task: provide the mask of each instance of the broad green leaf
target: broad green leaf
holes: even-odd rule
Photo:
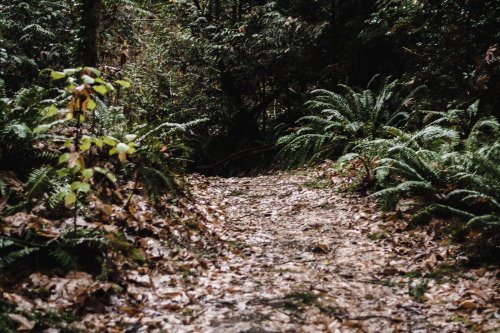
[[[66,153],[62,154],[59,158],[59,164],[64,163],[68,161],[70,159],[71,155],[70,153]]]
[[[116,150],[120,153],[126,153],[130,148],[127,144],[123,143],[119,143],[116,147]]]
[[[81,183],[78,189],[80,191],[86,193],[90,190],[90,184],[86,183]]]
[[[71,190],[74,191],[88,192],[90,189],[90,185],[87,183],[76,181],[71,184]]]
[[[131,85],[131,83],[127,81],[121,80],[117,80],[114,82],[126,88],[129,88]]]
[[[93,169],[98,172],[103,174],[107,174],[106,173],[105,169],[104,169],[100,167],[94,167]]]
[[[80,150],[85,151],[89,149],[90,149],[91,145],[91,141],[90,139],[88,140],[84,140],[83,144],[80,145]]]
[[[51,75],[55,81],[56,80],[59,79],[67,77],[65,76],[67,75],[63,72],[53,71],[52,70]]]
[[[92,169],[84,169],[82,172],[83,177],[84,175],[85,180],[87,180],[91,178],[92,176],[93,178],[94,173]]]
[[[93,140],[96,145],[96,146],[101,147],[103,146],[103,141],[101,139],[97,138],[93,138]]]
[[[95,68],[91,67],[84,67],[83,70],[85,71],[89,70],[92,71],[98,78],[100,75],[100,71]]]
[[[50,129],[50,125],[39,125],[41,126],[37,126],[33,131],[33,133],[43,133],[49,130]]]
[[[82,114],[79,116],[80,122],[84,122],[85,120],[85,116]]]
[[[71,204],[75,202],[76,202],[76,194],[73,192],[71,192],[67,194],[66,195],[64,199],[67,204]]]
[[[47,111],[47,116],[49,116],[56,115],[57,113],[57,109],[56,107],[52,105],[52,106],[49,107]]]
[[[129,142],[134,140],[137,136],[138,135],[132,134],[127,134],[126,136],[125,134],[125,138],[126,142]]]
[[[105,84],[105,81],[100,78],[95,78],[95,81],[96,83]]]
[[[115,182],[117,181],[117,179],[113,174],[109,173],[107,173],[106,176],[110,181]]]
[[[108,88],[108,91],[114,91],[115,89],[111,83],[106,83],[106,87]]]
[[[61,178],[67,175],[69,171],[69,169],[67,168],[63,168],[59,170],[58,171],[58,176]]]
[[[77,69],[75,68],[70,68],[68,69],[64,69],[63,72],[67,75],[72,75],[76,73],[77,71]]]
[[[69,138],[69,140],[68,138],[64,144],[64,147],[69,147],[71,144],[73,140],[73,138]]]
[[[116,153],[117,151],[117,149],[116,148],[112,148],[109,152],[109,155],[112,155]]]
[[[94,108],[95,110],[96,105],[95,101],[91,99],[90,98],[87,105],[87,109],[93,110]]]
[[[116,142],[117,140],[111,137],[107,136],[105,137],[103,137],[104,143],[105,143],[109,145],[114,147],[115,145],[116,147],[117,142]]]
[[[94,84],[95,83],[95,79],[87,75],[83,75],[82,78],[83,82],[90,85],[90,84]]]
[[[100,167],[93,167],[94,171],[104,174],[106,173],[106,170]]]
[[[93,87],[94,90],[102,95],[106,94],[108,91],[107,87],[104,85],[101,85]]]

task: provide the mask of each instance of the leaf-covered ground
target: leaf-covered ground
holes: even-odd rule
[[[495,266],[465,267],[457,247],[438,235],[432,226],[411,229],[404,220],[405,212],[383,215],[373,202],[339,192],[346,180],[323,171],[245,178],[208,178],[194,174],[190,179],[192,200],[183,202],[173,218],[157,217],[144,218],[148,210],[144,202],[137,199],[135,220],[144,220],[134,236],[146,259],[144,264],[122,263],[117,266],[123,275],[113,283],[94,279],[89,273],[71,272],[65,275],[34,273],[19,286],[3,293],[3,300],[18,307],[8,316],[20,329],[33,330],[34,320],[25,314],[51,308],[78,316],[78,321],[67,317],[67,327],[72,330],[107,332],[421,332],[500,332],[499,272]]]
[[[422,230],[406,230],[408,226],[397,215],[383,216],[373,203],[338,193],[342,180],[320,172],[305,175],[287,174],[249,178],[211,179],[199,183],[198,188],[206,186],[199,195],[200,200],[220,202],[225,212],[217,231],[233,248],[199,281],[199,287],[208,291],[206,296],[200,298],[195,311],[199,314],[189,327],[175,326],[179,329],[222,332],[321,332],[325,331],[382,332],[429,332],[488,331],[500,327],[498,271],[493,268],[463,269],[459,267],[456,248]]]

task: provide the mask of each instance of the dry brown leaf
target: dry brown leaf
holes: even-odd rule
[[[8,316],[12,321],[19,325],[16,330],[19,331],[31,331],[34,327],[36,323],[35,321],[28,320],[27,318],[19,314],[11,313],[9,313]]]

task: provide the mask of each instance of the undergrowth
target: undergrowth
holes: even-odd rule
[[[500,161],[500,124],[496,118],[481,116],[478,100],[463,109],[451,109],[447,111],[432,111],[418,110],[410,111],[407,107],[414,103],[413,98],[421,87],[402,95],[397,81],[385,80],[377,96],[369,89],[362,92],[343,86],[347,93],[343,95],[323,90],[316,91],[320,95],[307,104],[321,110],[321,114],[303,117],[298,122],[301,127],[293,133],[283,137],[277,142],[286,144],[278,156],[286,168],[299,166],[305,163],[316,163],[325,158],[337,159],[337,167],[358,174],[349,189],[369,188],[372,193],[368,198],[377,199],[384,212],[397,209],[401,200],[411,198],[412,223],[423,224],[436,214],[454,221],[451,234],[469,242],[472,246],[466,247],[470,255],[483,259],[495,259],[500,252]],[[414,127],[419,118],[422,123],[419,130]],[[410,115],[414,118],[410,123]]]

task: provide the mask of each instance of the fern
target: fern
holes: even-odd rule
[[[140,261],[144,260],[136,248],[125,242],[112,237],[108,237],[103,233],[90,230],[78,230],[68,232],[56,239],[47,242],[45,237],[38,236],[36,232],[27,233],[23,236],[9,237],[0,237],[0,269],[5,271],[9,269],[12,274],[25,274],[41,269],[58,267],[65,271],[82,269],[97,275],[107,265],[112,263],[106,261],[108,252],[118,252]]]
[[[404,108],[404,103],[414,97],[423,87],[418,88],[407,94],[397,80],[391,81],[389,77],[383,80],[380,90],[376,95],[369,87],[376,77],[369,84],[368,89],[359,92],[347,85],[339,85],[346,92],[342,94],[322,89],[313,91],[316,97],[306,103],[312,110],[320,110],[320,115],[309,115],[301,118],[296,122],[303,127],[296,132],[282,137],[278,140],[278,144],[286,144],[279,153],[278,158],[285,163],[286,168],[295,167],[306,162],[313,163],[325,157],[334,158],[343,153],[353,152],[363,141],[377,139],[383,137],[387,127],[403,124],[409,117],[409,113]]]
[[[26,196],[29,197],[35,196],[41,193],[46,192],[53,186],[52,181],[54,170],[52,167],[48,167],[44,166],[31,172],[28,176],[28,179],[26,183],[27,190],[26,191]]]
[[[36,253],[41,249],[37,247],[24,247],[23,249],[17,250],[12,251],[8,253],[0,258],[0,269],[3,269],[13,265],[20,262],[25,261],[35,253]]]

